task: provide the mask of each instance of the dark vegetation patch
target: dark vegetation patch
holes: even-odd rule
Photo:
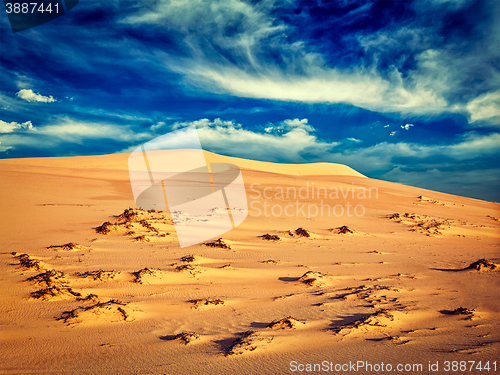
[[[124,212],[117,217],[117,220],[121,222],[131,222],[136,221],[138,214],[137,210],[135,210],[132,208],[127,208],[129,209],[125,209]]]
[[[268,260],[260,262],[266,264],[271,264],[275,265],[278,264],[278,261],[277,261],[270,259]]]
[[[194,275],[198,273],[201,273],[200,269],[197,266],[189,264],[186,264],[178,266],[175,269],[175,271],[180,272],[188,272]]]
[[[69,324],[77,323],[82,313],[89,311],[93,313],[97,316],[101,315],[104,312],[115,312],[119,315],[122,320],[128,320],[128,313],[124,310],[122,306],[126,306],[127,304],[114,299],[112,299],[105,302],[99,302],[93,305],[84,307],[79,307],[75,309],[63,312],[61,316],[56,320],[62,320],[64,323]]]
[[[485,259],[480,259],[477,261],[472,263],[467,267],[463,269],[466,270],[475,270],[479,271],[486,270],[493,270],[498,267],[497,266],[497,265]]]
[[[116,229],[116,225],[112,224],[112,223],[108,221],[106,222],[105,222],[100,226],[96,228],[95,229],[96,233],[106,235],[110,233],[111,231],[115,231]]]
[[[423,215],[419,215],[412,213],[405,213],[403,214],[396,213],[385,216],[389,219],[399,223],[403,223],[410,226],[410,231],[424,233],[428,235],[436,235],[441,234],[440,230],[445,229],[446,226],[450,226],[453,222],[453,221],[449,219],[437,218],[430,217]]]
[[[75,292],[72,288],[62,285],[52,285],[52,286],[30,293],[31,298],[47,300],[53,298],[60,296],[66,295],[70,295],[76,297],[82,297],[81,293]]]
[[[200,339],[200,335],[194,332],[183,332],[174,336],[172,340],[178,340],[182,341],[185,345],[187,345],[195,341]]]
[[[475,314],[475,310],[462,307],[459,307],[454,310],[441,310],[441,313],[449,315],[460,315],[465,316],[464,320],[472,320]]]
[[[308,285],[309,286],[317,286],[321,285],[321,281],[319,280],[323,279],[324,275],[319,272],[307,271],[306,273],[301,276],[298,280]]]
[[[77,249],[81,249],[81,246],[75,243],[72,242],[61,245],[51,245],[46,248],[48,249],[52,249],[50,248],[65,250],[65,251],[69,251]]]
[[[299,228],[295,230],[295,235],[297,235],[299,237],[304,237],[308,238],[310,237],[310,233],[305,229],[303,228]]]
[[[99,300],[99,299],[98,295],[94,294],[91,293],[84,297],[80,297],[76,299],[79,301],[87,301],[98,302]]]
[[[252,352],[263,346],[272,342],[273,337],[261,337],[261,333],[256,331],[245,331],[247,332],[240,333],[238,338],[234,340],[228,350],[227,355],[240,355],[248,352]]]
[[[276,329],[294,329],[300,324],[305,324],[305,322],[297,320],[294,318],[290,316],[271,322],[268,326],[267,324],[267,328]]]
[[[207,242],[202,245],[209,247],[228,249],[231,249],[231,247],[227,244],[220,238],[216,240],[211,242]]]
[[[52,287],[52,286],[61,284],[65,284],[68,282],[64,278],[64,273],[61,271],[57,271],[52,269],[45,272],[29,278],[26,280],[34,282],[38,284],[43,284],[48,287]]]
[[[17,259],[18,259],[20,267],[25,270],[41,270],[42,268],[40,264],[40,261],[32,258],[27,254],[23,253],[23,254],[16,255],[17,253],[15,252],[10,253]]]
[[[193,303],[193,308],[197,308],[196,309],[202,306],[217,305],[223,305],[224,303],[224,301],[220,299],[210,298],[206,298],[208,299],[196,299],[190,300],[187,302]]]
[[[136,236],[134,240],[138,242],[150,242],[150,239],[144,235]]]
[[[331,230],[333,233],[338,234],[355,234],[355,231],[352,229],[344,225],[345,226],[338,227]]]
[[[183,262],[190,263],[195,261],[195,256],[193,255],[187,255],[182,257],[179,259]]]
[[[258,237],[262,238],[263,240],[272,241],[279,241],[280,239],[280,237],[276,235],[272,235],[267,233]]]
[[[385,318],[391,321],[395,320],[393,316],[388,310],[380,310],[375,313],[363,316],[351,322],[335,326],[331,329],[335,334],[339,334],[345,331],[349,331],[347,333],[363,328],[376,326],[379,327],[385,327],[387,326],[380,321]]]
[[[116,271],[94,270],[96,271],[87,271],[83,273],[81,272],[76,272],[75,275],[79,277],[86,278],[103,281],[110,279],[114,279],[120,272]]]
[[[150,275],[150,276],[154,276],[156,273],[156,271],[152,269],[146,268],[145,268],[138,271],[132,273],[132,274],[135,278],[133,281],[133,282],[142,284],[142,277]]]
[[[158,234],[159,234],[159,230],[151,225],[148,221],[144,220],[141,220],[140,223],[144,228],[148,229],[148,231],[154,232]]]

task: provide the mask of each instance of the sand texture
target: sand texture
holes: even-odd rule
[[[82,157],[0,160],[1,223],[0,232],[0,374],[291,374],[290,365],[366,361],[371,363],[422,364],[425,372],[429,362],[439,363],[441,373],[445,361],[498,362],[500,346],[500,204],[445,194],[368,178],[346,166],[333,164],[284,165],[232,158],[206,153],[207,162],[229,162],[241,166],[249,203],[249,217],[236,229],[194,246],[180,249],[170,213],[141,210],[134,204],[127,168],[127,154]],[[321,205],[337,210],[321,213]],[[361,369],[356,373],[375,373]]]

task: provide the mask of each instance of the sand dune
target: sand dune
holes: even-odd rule
[[[446,361],[474,361],[492,367],[500,349],[499,315],[500,259],[500,205],[367,178],[348,167],[334,164],[284,165],[239,159],[204,153],[208,162],[229,162],[241,166],[249,203],[249,215],[241,225],[229,232],[189,248],[180,248],[170,213],[141,209],[134,204],[127,168],[127,154],[82,157],[0,160],[2,211],[0,227],[1,254],[0,373],[199,374],[278,374],[291,372],[299,364],[342,364],[360,361],[364,363],[422,364],[424,374],[430,361],[443,369]],[[357,373],[373,373],[361,367]]]

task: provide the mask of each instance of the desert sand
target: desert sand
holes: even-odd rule
[[[229,162],[241,167],[248,197],[249,215],[239,227],[201,244],[180,249],[169,212],[147,212],[134,205],[127,168],[127,154],[80,157],[17,159],[0,160],[0,251],[0,374],[228,374],[351,373],[356,363],[356,373],[458,373],[465,362],[466,373],[483,374],[499,372],[500,324],[500,205],[368,178],[346,166],[333,164],[285,165],[252,161],[205,153],[207,162]],[[335,211],[325,212],[316,212],[325,204]]]

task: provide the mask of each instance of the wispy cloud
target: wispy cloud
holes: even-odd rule
[[[271,110],[272,109],[262,107],[242,108],[230,108],[232,107],[221,110],[211,110],[204,112],[208,115],[213,115],[220,116],[228,114],[254,114],[267,112]]]
[[[345,164],[369,176],[421,187],[460,194],[460,188],[450,189],[462,176],[464,163],[471,166],[467,176],[481,176],[479,171],[484,170],[488,179],[493,181],[498,172],[495,160],[500,156],[500,134],[495,132],[484,134],[468,132],[446,144],[430,144],[426,145],[408,142],[382,142],[371,146],[361,147],[361,141],[354,138],[348,138],[352,147],[345,148],[343,142],[328,142],[316,137],[314,128],[307,119],[289,119],[276,124],[269,124],[260,131],[251,131],[233,121],[200,119],[196,121],[177,123],[174,128],[191,125],[197,126],[202,146],[208,150],[233,156],[279,162],[299,163],[319,160]],[[478,179],[467,182],[467,187],[462,194],[468,194],[472,197],[487,197],[492,200],[500,200],[500,195],[495,192],[495,184],[486,186]],[[428,174],[437,176],[430,179]],[[442,172],[443,179],[437,177]]]
[[[33,126],[31,121],[23,122],[25,123],[9,122],[10,123],[0,120],[0,133],[11,133],[15,131],[16,130],[25,129],[35,131],[38,130]]]
[[[173,128],[192,125],[197,126],[202,148],[226,155],[237,155],[241,157],[260,160],[305,162],[317,160],[327,154],[330,149],[340,143],[337,142],[326,142],[319,139],[314,133],[314,128],[309,124],[307,119],[289,119],[277,124],[268,124],[262,132],[248,130],[233,121],[200,119],[196,121],[176,123]]]
[[[0,153],[6,152],[8,150],[12,148],[13,147],[7,146],[2,146],[0,141]]]
[[[155,131],[164,126],[166,123],[162,121],[159,122],[151,126],[151,129]]]
[[[359,139],[353,138],[349,137],[351,138],[347,138],[347,140],[353,142],[358,143],[362,143],[363,141]]]
[[[34,29],[23,34],[23,39],[5,33],[2,61],[4,69],[0,86],[0,125],[9,132],[0,133],[2,157],[50,156],[107,153],[130,149],[164,132],[184,124],[198,124],[204,147],[223,154],[281,162],[327,161],[344,163],[370,176],[429,187],[437,186],[438,172],[451,181],[460,181],[460,172],[473,179],[472,170],[493,172],[498,166],[498,140],[492,131],[500,125],[500,75],[498,70],[500,35],[499,2],[494,0],[339,1],[241,0],[158,0],[153,2],[122,0],[99,3],[100,17],[95,17],[96,4],[80,1],[78,17],[64,18],[61,23],[46,23],[42,34]],[[80,38],[59,38],[77,30]],[[29,130],[26,119],[37,125],[37,132]],[[0,27],[9,27],[4,18]]]
[[[40,134],[49,135],[61,140],[73,142],[80,142],[85,139],[111,139],[116,141],[129,142],[136,142],[152,137],[148,132],[138,132],[130,126],[99,122],[92,122],[66,117],[59,117],[52,120],[50,124],[44,126],[38,129]]]
[[[493,92],[484,94],[470,101],[467,105],[467,109],[470,114],[470,122],[473,123],[489,122],[500,126],[500,90]]]
[[[500,154],[500,134],[495,132],[484,134],[473,132],[466,133],[447,144],[430,144],[426,145],[408,142],[398,142],[394,143],[384,142],[365,147],[360,147],[361,141],[354,138],[347,138],[357,146],[346,149],[340,147],[343,142],[335,141],[328,142],[316,137],[315,129],[307,119],[288,119],[276,124],[269,124],[263,128],[261,132],[246,129],[240,124],[231,121],[216,119],[212,121],[208,119],[201,119],[196,121],[176,123],[172,128],[177,129],[184,126],[196,125],[203,148],[217,152],[250,158],[260,158],[273,161],[284,161],[294,163],[308,161],[311,153],[323,160],[334,162],[341,162],[355,168],[361,169],[365,173],[379,169],[391,170],[399,165],[394,159],[403,158],[411,158],[415,165],[425,165],[429,168],[438,168],[442,162],[439,158],[445,158],[459,162],[483,157],[490,157]],[[438,159],[429,163],[434,156]],[[306,159],[303,154],[308,154]]]
[[[368,34],[361,30],[338,37],[356,44],[354,51],[363,51],[367,57],[347,68],[331,61],[327,51],[319,51],[311,41],[288,37],[296,32],[294,24],[276,16],[282,8],[282,2],[268,0],[254,4],[238,0],[231,0],[206,2],[201,0],[185,2],[160,0],[153,7],[128,16],[121,21],[135,26],[150,25],[161,27],[168,24],[168,30],[174,30],[187,48],[181,56],[159,54],[167,68],[183,75],[187,85],[212,92],[229,94],[242,97],[311,103],[347,103],[373,111],[420,115],[432,115],[454,112],[469,114],[473,123],[478,119],[495,120],[489,100],[477,102],[480,91],[491,90],[499,81],[490,64],[498,57],[498,51],[489,46],[498,44],[497,28],[494,17],[484,21],[483,27],[488,31],[481,40],[472,40],[466,50],[459,50],[455,41],[444,42],[439,21],[425,22],[431,17],[445,18],[448,14],[471,4],[467,1],[452,6],[441,1],[428,2],[427,7],[415,4],[416,20],[412,22],[394,23]],[[356,7],[356,17],[369,17],[371,8],[367,3]],[[349,24],[350,20],[332,17],[331,22]],[[307,8],[294,17],[307,17]],[[493,2],[489,6],[497,10],[498,4]],[[473,77],[482,76],[481,83]]]
[[[57,101],[51,96],[44,96],[40,94],[34,92],[33,90],[29,89],[21,89],[16,95],[22,99],[23,99],[29,102],[42,102],[49,103]]]
[[[129,125],[85,121],[64,116],[52,118],[48,123],[35,129],[32,125],[30,121],[20,124],[15,122],[9,123],[0,120],[0,138],[3,145],[1,152],[19,148],[29,148],[33,150],[62,149],[69,147],[76,149],[81,146],[88,147],[89,143],[95,146],[100,143],[116,144],[139,143],[150,138],[154,135],[146,131],[141,132]],[[15,130],[38,130],[35,132],[27,132],[12,134]]]

